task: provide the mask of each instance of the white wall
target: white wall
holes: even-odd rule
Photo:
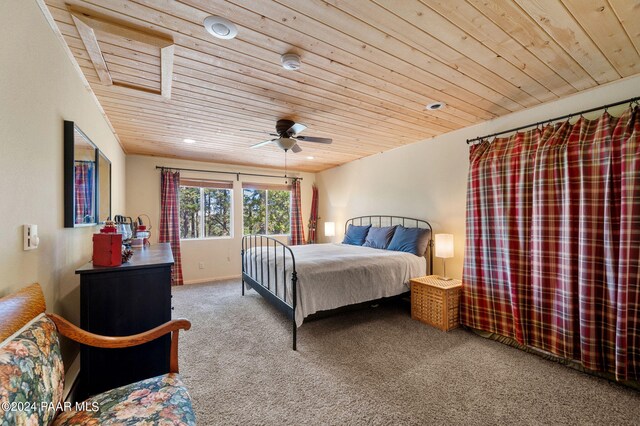
[[[241,271],[240,255],[242,232],[242,182],[285,184],[283,179],[263,178],[248,176],[240,176],[240,182],[234,176],[223,174],[200,173],[183,171],[180,176],[225,180],[234,182],[233,204],[233,238],[190,240],[182,240],[181,245],[183,276],[186,284],[240,276]],[[254,173],[272,175],[284,175],[283,170],[263,169],[145,156],[127,156],[127,215],[135,218],[143,213],[150,216],[152,224],[152,243],[157,242],[160,211],[160,171],[154,167],[158,166]],[[305,227],[305,236],[307,236],[307,224],[310,211],[312,192],[315,174],[290,172],[287,175],[302,177],[301,190],[303,223]],[[204,262],[204,269],[199,269],[199,262]]]
[[[640,95],[640,76],[635,76],[552,102],[417,143],[355,161],[317,174],[316,178],[319,190],[320,239],[326,221],[336,221],[336,241],[342,241],[344,220],[354,216],[373,214],[387,214],[427,219],[432,225],[435,233],[454,233],[455,257],[447,260],[447,275],[461,279],[465,238],[465,220],[466,186],[468,167],[468,145],[464,142],[468,139],[595,107]],[[435,259],[435,273],[442,273],[442,259]],[[617,107],[618,112],[627,106]],[[589,117],[601,114],[591,113]]]
[[[74,273],[75,269],[91,259],[93,228],[64,229],[63,224],[63,120],[73,120],[112,161],[113,191],[113,206],[115,211],[124,210],[125,155],[110,129],[93,97],[84,85],[78,71],[35,1],[5,0],[0,3],[0,14],[3,18],[0,33],[0,192],[2,199],[0,206],[0,296],[34,282],[39,282],[43,288],[49,311],[59,313],[75,323],[79,323],[79,279]],[[40,236],[40,247],[33,251],[22,251],[22,224],[37,224]],[[65,361],[69,360],[76,348],[66,345],[65,350]]]

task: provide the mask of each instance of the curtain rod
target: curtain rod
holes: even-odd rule
[[[185,171],[200,172],[209,173],[226,174],[235,175],[238,182],[240,179],[240,175],[248,176],[261,177],[277,178],[297,180],[304,180],[300,177],[282,176],[272,175],[258,174],[239,172],[220,171],[210,170],[192,169],[184,168],[170,167],[158,166],[156,165],[155,169],[161,169],[176,170]]]
[[[495,133],[480,137],[473,138],[466,141],[467,144],[500,135],[517,131],[531,127],[536,127],[548,123],[573,117],[579,115],[604,109],[605,111],[609,108],[615,106],[627,103],[631,104],[638,101],[640,97],[634,97],[629,99],[581,111],[549,119],[507,130]]]

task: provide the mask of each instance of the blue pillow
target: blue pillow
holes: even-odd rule
[[[343,244],[355,245],[362,246],[369,231],[372,225],[362,226],[355,226],[350,224],[347,229],[343,242]]]
[[[364,242],[363,246],[368,247],[381,249],[385,249],[388,245],[391,240],[395,230],[397,226],[393,226],[389,227],[372,227],[369,231]]]
[[[398,226],[387,248],[389,250],[412,253],[417,256],[423,256],[426,250],[430,237],[430,232],[428,229],[416,228],[406,228],[402,226]]]

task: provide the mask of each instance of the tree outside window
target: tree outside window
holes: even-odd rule
[[[213,183],[206,186],[180,186],[179,207],[180,239],[186,239],[228,237],[232,236],[232,190],[227,188],[216,188]]]
[[[290,233],[290,200],[291,192],[287,190],[245,188],[243,191],[243,231],[245,235],[253,234],[284,235]]]
[[[200,188],[180,186],[179,203],[180,231],[180,239],[189,239],[200,238],[201,206]]]
[[[243,189],[243,226],[245,235],[254,234],[266,234],[266,190]]]
[[[203,188],[202,197],[203,201],[204,221],[204,237],[227,237],[231,236],[231,209],[232,199],[231,190],[223,189],[219,189]]]

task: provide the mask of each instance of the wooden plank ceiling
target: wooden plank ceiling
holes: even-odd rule
[[[292,119],[309,126],[303,135],[334,138],[332,146],[301,142],[302,153],[287,155],[290,169],[314,172],[549,101],[640,72],[640,0],[288,0],[179,0],[45,0],[59,29],[103,107],[127,153],[282,168],[285,154],[273,143],[255,150],[248,147],[269,137],[261,131],[272,132],[278,118]],[[231,40],[219,40],[206,32],[202,23],[209,14],[225,17],[238,25],[238,36]],[[301,55],[302,67],[297,72],[282,69],[279,57],[288,51]],[[426,103],[446,102],[445,110],[425,111]],[[95,44],[102,59],[95,57]]]

